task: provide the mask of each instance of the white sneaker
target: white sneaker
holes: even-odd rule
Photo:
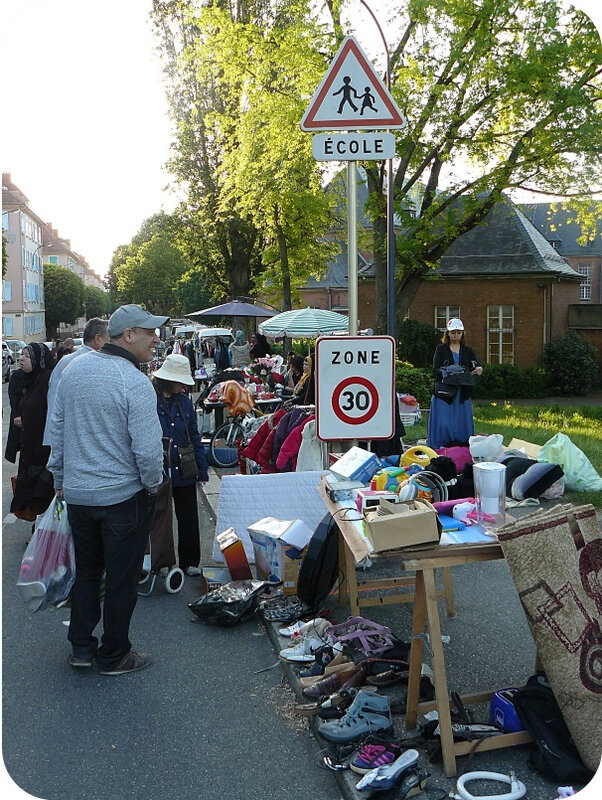
[[[189,566],[184,569],[184,573],[188,576],[192,577],[196,576],[200,576],[202,573],[201,569],[198,567],[193,566]]]
[[[315,659],[314,652],[328,642],[328,641],[313,634],[310,634],[305,636],[294,646],[280,650],[279,657],[283,660],[294,662],[307,663],[312,663]]]
[[[295,636],[299,634],[304,630],[307,623],[305,622],[298,621],[289,626],[285,627],[279,629],[279,634],[286,638],[290,638]]]

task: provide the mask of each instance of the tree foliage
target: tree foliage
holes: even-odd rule
[[[109,299],[107,293],[99,288],[94,286],[84,285],[84,299],[85,315],[88,320],[94,317],[103,317],[107,315],[109,311]]]
[[[46,325],[49,330],[55,332],[61,322],[68,325],[74,323],[84,312],[84,285],[81,279],[68,268],[46,262],[44,266],[44,288]]]
[[[324,32],[315,21],[309,0],[214,2],[198,3],[191,0],[168,2],[154,1],[153,15],[168,76],[168,90],[176,132],[170,170],[187,191],[187,207],[202,233],[208,258],[198,266],[210,276],[213,285],[222,287],[223,296],[251,295],[258,293],[289,309],[296,289],[311,274],[321,274],[336,248],[323,237],[332,222],[330,200],[322,192],[321,171],[311,157],[311,139],[298,128],[305,100],[319,78]]]
[[[601,188],[599,145],[601,132],[600,101],[602,52],[598,33],[583,13],[551,1],[531,0],[468,0],[424,2],[420,0],[400,0],[394,4],[403,21],[402,34],[391,56],[392,92],[408,117],[408,126],[397,138],[397,163],[394,176],[395,207],[404,231],[396,239],[397,295],[398,320],[402,320],[421,282],[456,238],[481,223],[503,192],[524,189],[579,199]],[[372,163],[368,165],[369,185],[382,199],[382,171]],[[384,286],[384,263],[377,263],[377,286]],[[379,199],[376,216],[382,221],[385,208]],[[421,190],[418,203],[410,194],[417,186]],[[383,326],[383,307],[379,308],[379,326]],[[382,236],[382,224],[375,230]]]
[[[119,246],[114,252],[105,284],[108,290],[112,307],[131,302],[142,304],[151,311],[174,314],[180,312],[175,291],[176,283],[189,269],[190,264],[185,253],[186,249],[182,232],[185,224],[176,212],[172,215],[161,212],[146,219],[129,244]]]
[[[393,186],[399,228],[395,249],[398,323],[404,318],[417,289],[455,239],[480,224],[503,194],[523,189],[566,197],[576,206],[576,218],[591,228],[591,210],[585,211],[584,198],[600,190],[600,74],[602,55],[598,33],[583,13],[552,0],[390,0],[390,19],[384,24],[389,42],[391,90],[409,123],[397,136]],[[152,15],[165,68],[175,132],[170,170],[186,194],[189,267],[208,277],[214,296],[248,295],[260,290],[286,307],[309,274],[320,274],[332,252],[322,236],[331,223],[331,208],[321,192],[324,168],[309,157],[311,137],[298,131],[299,120],[344,35],[355,31],[343,19],[354,11],[352,0],[328,0],[316,14],[316,4],[305,0],[154,0]],[[378,330],[385,329],[386,303],[384,164],[365,161],[373,222]]]

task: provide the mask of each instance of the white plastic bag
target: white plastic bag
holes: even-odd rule
[[[40,610],[50,605],[57,605],[68,597],[75,579],[75,556],[73,540],[69,523],[66,503],[55,496],[45,513],[37,517],[34,533],[25,551],[22,561],[17,585],[30,611]]]
[[[504,455],[503,438],[502,434],[493,434],[489,435],[477,435],[469,437],[469,449],[474,462],[492,462],[497,461]]]
[[[579,491],[602,491],[602,480],[587,457],[565,434],[557,433],[541,447],[537,457],[538,461],[557,464],[561,466],[564,472],[564,481],[567,488]]]

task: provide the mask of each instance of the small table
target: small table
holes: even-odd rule
[[[406,728],[415,728],[418,714],[437,709],[444,769],[446,777],[453,777],[456,773],[456,756],[468,754],[475,746],[475,741],[454,742],[453,738],[447,681],[435,582],[435,570],[439,568],[448,569],[454,566],[503,558],[502,547],[496,542],[482,544],[441,546],[426,550],[404,551],[403,563],[404,569],[415,573],[414,603],[406,716]],[[425,615],[429,633],[435,693],[435,701],[419,702],[419,694],[425,626]],[[498,749],[532,741],[530,733],[524,732],[507,733],[485,738],[478,745],[479,751]],[[460,696],[466,706],[489,701],[496,689]]]
[[[384,553],[372,553],[368,544],[361,536],[352,521],[346,519],[341,506],[328,497],[324,477],[319,485],[318,490],[328,511],[333,515],[339,530],[339,568],[341,576],[339,583],[339,604],[344,605],[347,594],[352,615],[359,615],[361,607],[380,606],[414,601],[415,576],[405,575],[376,579],[358,579],[355,565],[369,555],[373,561],[394,559],[401,564],[405,550],[395,550]],[[444,597],[447,613],[451,618],[455,613],[453,583],[450,569],[446,566],[442,571],[443,579],[443,590],[437,593],[437,597]],[[383,596],[361,597],[359,593],[376,589],[395,589],[399,591]],[[403,587],[412,587],[412,592],[402,591]]]

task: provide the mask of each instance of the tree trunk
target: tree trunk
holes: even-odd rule
[[[275,207],[274,212],[277,235],[279,258],[281,266],[282,280],[282,306],[284,311],[292,309],[292,301],[291,282],[287,243],[285,234],[279,220],[279,214],[278,207]]]
[[[396,281],[396,329],[398,330],[401,324],[409,312],[409,308],[414,298],[424,279],[422,275],[411,274],[400,281]]]

